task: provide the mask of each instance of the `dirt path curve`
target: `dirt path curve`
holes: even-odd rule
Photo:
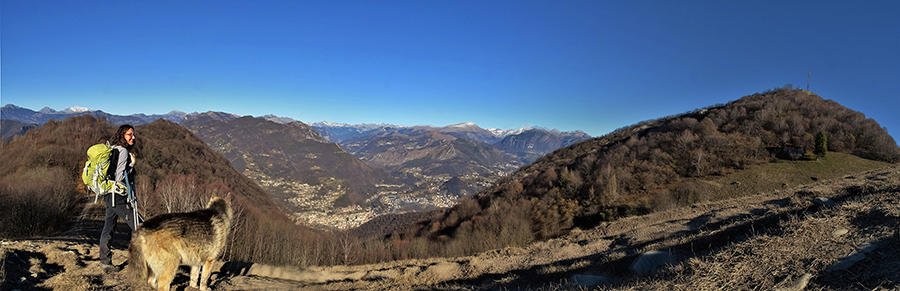
[[[886,254],[888,242],[900,232],[887,230],[900,219],[900,169],[896,166],[884,169],[812,184],[792,189],[724,201],[714,202],[610,222],[588,230],[576,230],[564,237],[536,243],[522,248],[506,248],[464,257],[398,261],[371,265],[295,268],[231,262],[217,263],[210,285],[215,290],[515,290],[553,286],[570,289],[577,276],[597,278],[606,286],[631,286],[652,279],[677,281],[654,272],[643,274],[632,271],[631,266],[644,252],[661,251],[671,256],[668,263],[686,268],[726,256],[739,260],[728,264],[770,264],[781,271],[768,271],[754,289],[770,289],[788,284],[791,278],[802,278],[827,290],[829,280],[815,275],[854,251],[855,246],[871,241],[882,244],[880,256],[898,256],[897,251]],[[85,207],[69,231],[54,238],[0,242],[4,281],[1,290],[142,290],[142,286],[127,286],[124,273],[106,274],[99,270],[96,253],[103,212],[102,204],[93,204],[91,197],[85,200]],[[751,261],[762,255],[732,254],[733,250],[745,246],[756,251],[760,242],[780,242],[787,246],[810,244],[821,250],[787,263],[777,263],[777,256],[758,262]],[[128,236],[120,234],[113,241],[113,264],[124,265]],[[791,224],[820,227],[814,232],[820,235],[795,235],[784,227]],[[816,197],[827,197],[844,204],[832,210],[822,210],[812,200]],[[174,290],[188,290],[186,269],[182,268],[174,283]],[[872,220],[872,209],[882,209],[874,227],[853,225],[862,219]],[[851,233],[840,238],[832,237],[832,228],[847,228]],[[897,268],[888,261],[884,265],[874,265],[876,269]],[[795,261],[807,263],[798,268]],[[128,229],[123,223],[116,230]]]

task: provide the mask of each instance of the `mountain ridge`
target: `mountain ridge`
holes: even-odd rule
[[[141,113],[124,116],[111,114],[98,110],[76,106],[70,107],[60,111],[55,110],[49,107],[44,107],[40,111],[36,111],[11,104],[5,104],[0,110],[0,119],[5,119],[14,120],[25,123],[43,124],[52,119],[59,120],[78,115],[90,114],[97,118],[102,117],[117,124],[127,124],[137,125],[149,123],[157,119],[162,119],[172,121],[178,123],[186,117],[196,113],[185,113],[177,110],[173,110],[165,114],[158,114],[148,115]]]
[[[151,114],[137,113],[129,115],[118,115],[107,113],[101,110],[75,106],[59,111],[49,107],[45,107],[37,111],[7,103],[0,110],[0,119],[15,120],[24,123],[31,123],[42,124],[51,119],[61,120],[76,115],[91,114],[97,117],[104,117],[116,124],[128,123],[134,125],[149,123],[160,118],[180,124],[183,120],[205,114],[232,115],[236,118],[242,116],[234,113],[209,111],[188,113],[178,110],[173,110],[164,114]],[[389,129],[421,129],[438,128],[448,132],[454,129],[471,129],[488,132],[490,136],[498,139],[491,142],[482,138],[476,138],[475,140],[491,143],[496,142],[507,136],[517,134],[533,128],[527,127],[514,129],[482,128],[472,122],[465,122],[438,127],[417,125],[413,126],[408,126],[385,123],[371,123],[351,124],[320,121],[316,122],[306,123],[317,130],[327,139],[333,142],[340,142],[350,137],[354,137],[374,130]],[[259,117],[278,123],[284,124],[299,121],[292,118],[276,116],[272,114],[267,114]],[[333,134],[321,131],[327,128],[342,128],[346,131],[352,131],[356,134]]]

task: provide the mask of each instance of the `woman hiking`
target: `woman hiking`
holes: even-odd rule
[[[111,262],[112,253],[109,247],[109,243],[118,218],[122,218],[134,233],[135,229],[134,213],[124,194],[130,186],[126,184],[126,173],[129,181],[134,181],[134,171],[135,155],[130,152],[135,142],[135,128],[127,123],[119,127],[116,133],[111,139],[112,149],[109,168],[107,175],[116,179],[113,193],[104,194],[102,198],[106,206],[104,227],[101,232],[99,257],[101,269],[107,272],[112,272],[120,269]]]

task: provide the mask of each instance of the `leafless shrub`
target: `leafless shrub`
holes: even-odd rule
[[[0,207],[4,208],[0,217],[0,237],[31,237],[50,234],[68,221],[73,213],[76,202],[77,196],[72,190],[72,182],[68,180],[64,170],[57,168],[35,168],[7,176],[0,179]]]

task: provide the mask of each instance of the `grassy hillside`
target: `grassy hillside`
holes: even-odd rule
[[[654,201],[655,210],[661,210],[672,207],[689,205],[699,202],[714,201],[741,197],[761,193],[766,193],[808,184],[818,181],[841,177],[850,174],[888,167],[894,165],[890,163],[865,159],[853,155],[831,151],[826,157],[815,160],[802,160],[794,161],[777,159],[772,162],[751,167],[745,170],[736,171],[730,175],[688,179],[673,186],[670,191],[689,195],[677,196],[676,203],[672,203],[664,198],[653,197],[663,201]]]

